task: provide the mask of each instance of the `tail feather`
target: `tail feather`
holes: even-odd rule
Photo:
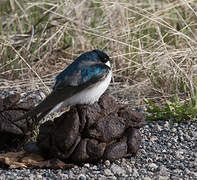
[[[40,114],[41,112],[41,115],[37,117],[41,120],[50,110],[51,110],[58,104],[63,101],[67,98],[71,96],[72,95],[71,93],[72,92],[71,90],[69,91],[62,89],[52,91],[39,105],[38,105],[31,111],[28,112],[24,115],[14,120],[13,122],[16,122],[22,119],[25,119],[34,117]],[[64,93],[66,92],[70,92],[70,93]]]

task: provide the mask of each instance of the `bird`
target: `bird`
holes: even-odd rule
[[[28,112],[14,121],[15,122],[19,120],[24,119],[36,117],[36,121],[38,122],[42,119],[47,115],[57,111],[64,107],[70,106],[78,104],[92,104],[98,101],[100,97],[107,89],[111,81],[112,75],[112,71],[110,65],[110,59],[107,54],[100,50],[96,49],[96,50],[89,51],[82,54],[78,57],[65,69],[56,76],[55,81],[52,92],[39,104],[32,110]]]

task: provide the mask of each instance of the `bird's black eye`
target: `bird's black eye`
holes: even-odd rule
[[[107,57],[99,59],[104,63],[105,63],[109,61],[109,58],[105,58]]]

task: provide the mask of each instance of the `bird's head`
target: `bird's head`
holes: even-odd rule
[[[99,50],[93,50],[93,52],[95,52],[98,56],[100,61],[104,63],[110,67],[110,60],[109,56],[105,53]]]

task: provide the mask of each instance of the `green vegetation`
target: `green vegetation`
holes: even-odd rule
[[[39,79],[38,83],[40,89],[44,83],[49,85],[49,79],[68,65],[74,59],[83,52],[97,48],[105,51],[113,60],[114,82],[113,86],[115,90],[111,93],[115,94],[120,92],[127,97],[136,98],[137,102],[143,102],[143,97],[147,98],[146,102],[156,111],[157,119],[161,118],[167,112],[167,118],[173,117],[177,118],[174,114],[178,114],[179,119],[190,119],[195,118],[195,111],[189,111],[191,107],[195,109],[191,103],[195,97],[195,92],[197,68],[197,15],[196,11],[197,7],[197,0],[188,1],[168,0],[140,0],[136,1],[128,0],[106,0],[102,1],[94,0],[87,1],[75,0],[52,0],[0,0],[0,80],[14,80],[32,82],[26,79]],[[169,101],[170,98],[166,99],[163,107],[157,106],[150,99],[176,96],[182,101]],[[121,83],[121,90],[119,86],[115,87],[116,83]],[[26,86],[32,86],[28,82]]]
[[[151,114],[146,117],[147,119],[148,120],[169,120],[176,123],[183,122],[188,120],[192,120],[197,118],[197,97],[193,98],[190,99],[192,100],[186,101],[186,100],[181,102],[177,96],[176,95],[174,99],[172,102],[168,100],[165,101],[162,105],[160,104],[158,105],[154,102],[150,100],[144,99],[144,100],[149,106],[147,110],[148,114],[149,113]]]

